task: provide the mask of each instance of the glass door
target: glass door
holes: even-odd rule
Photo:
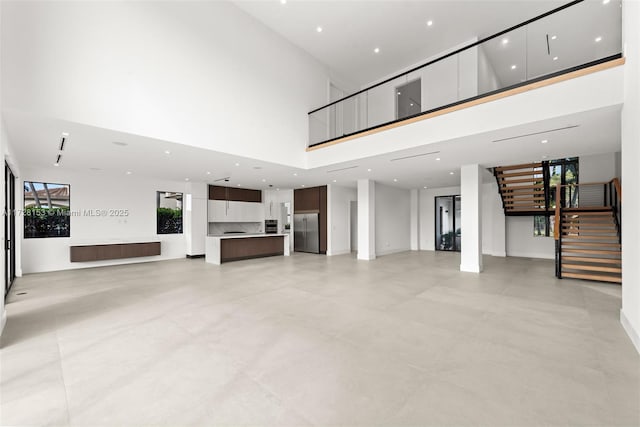
[[[443,251],[460,251],[461,239],[461,231],[459,225],[461,221],[461,199],[459,195],[441,196],[435,197],[435,249]]]
[[[4,294],[6,298],[16,276],[15,269],[15,182],[15,177],[7,164],[5,164],[5,209],[4,207],[5,218],[5,290]]]

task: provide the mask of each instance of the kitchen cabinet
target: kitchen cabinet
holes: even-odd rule
[[[255,203],[262,203],[262,190],[256,190],[232,187],[217,186],[211,185],[209,187],[209,200],[216,200],[233,201]]]
[[[294,192],[294,212],[297,213],[320,212],[320,187],[311,187],[313,188],[297,189]]]
[[[209,200],[208,213],[208,222],[258,222],[262,223],[264,220],[263,204],[248,202],[213,200]]]

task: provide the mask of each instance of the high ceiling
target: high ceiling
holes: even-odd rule
[[[534,17],[567,3],[565,0],[432,0],[413,1],[397,0],[378,1],[372,0],[338,1],[288,0],[284,3],[280,0],[234,0],[235,4],[282,36],[309,53],[345,79],[357,86],[365,85],[409,66],[423,62],[427,58],[433,56],[474,39],[488,36]]]

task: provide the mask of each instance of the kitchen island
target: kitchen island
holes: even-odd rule
[[[206,262],[218,265],[225,262],[247,259],[282,255],[286,256],[290,256],[289,239],[289,234],[263,234],[265,233],[253,234],[244,233],[240,234],[210,235],[206,236],[205,257]]]

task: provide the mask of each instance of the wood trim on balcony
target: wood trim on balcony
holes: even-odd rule
[[[625,58],[622,57],[570,72],[546,79],[538,81],[511,89],[486,96],[429,113],[417,116],[404,120],[395,122],[341,138],[307,148],[306,151],[309,152],[332,146],[366,136],[375,134],[399,127],[411,124],[442,115],[451,113],[468,108],[508,97],[587,75],[608,69],[617,67],[625,64]]]

